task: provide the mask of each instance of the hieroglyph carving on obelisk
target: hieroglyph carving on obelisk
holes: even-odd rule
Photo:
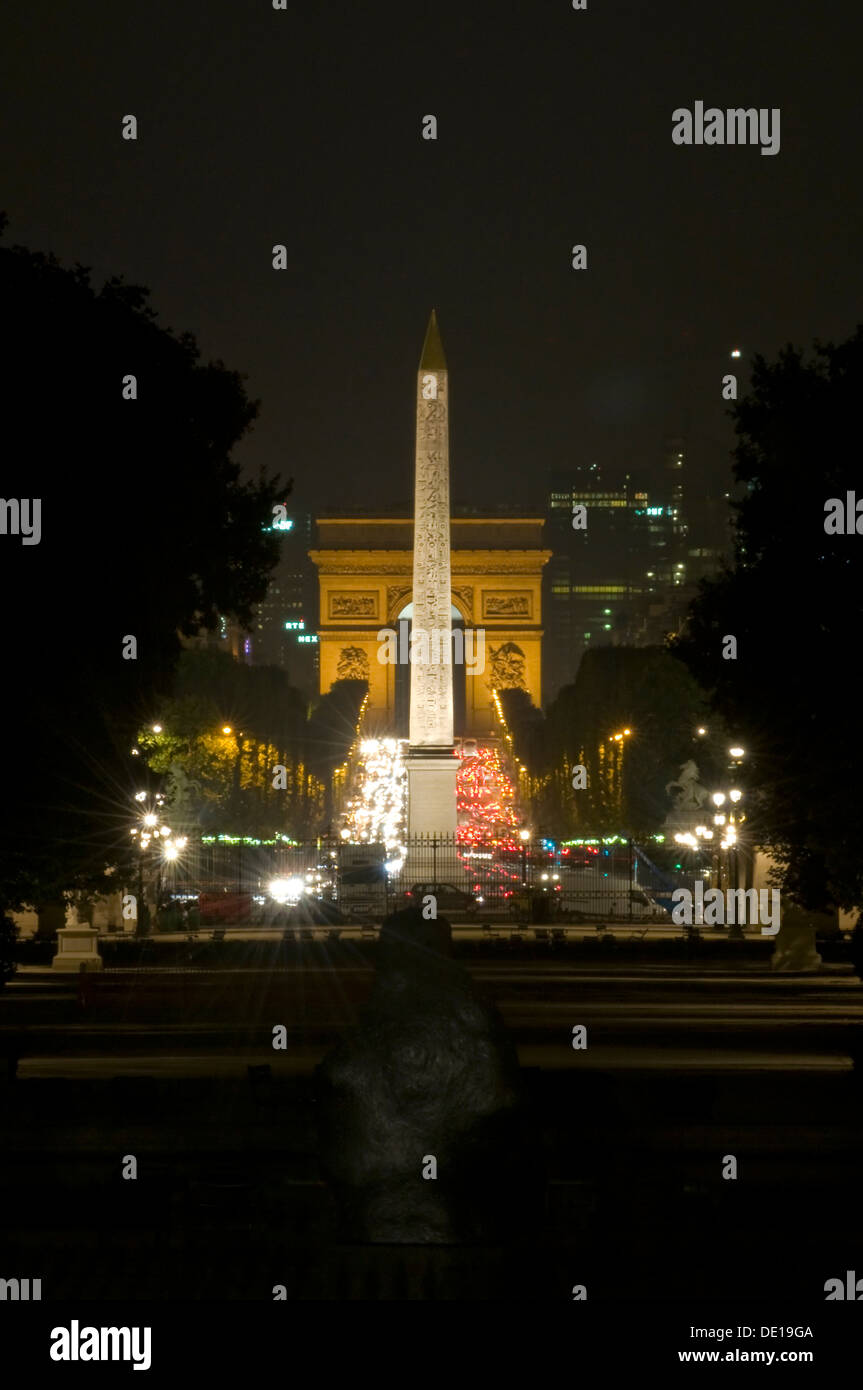
[[[435,314],[432,310],[424,344],[417,380],[413,578],[413,632],[437,633],[436,651],[451,654],[451,601],[448,374]],[[451,660],[412,661],[409,739],[410,748],[453,748],[453,685]]]

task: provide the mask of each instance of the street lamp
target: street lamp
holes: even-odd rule
[[[182,850],[186,848],[188,841],[186,836],[173,836],[165,841],[162,848],[163,856],[165,860],[172,862],[177,860]],[[171,833],[166,827],[167,833],[170,837]]]
[[[527,854],[528,842],[530,838],[530,832],[528,828],[522,828],[519,832],[519,836],[522,843],[521,850],[522,887],[527,887]]]
[[[157,906],[161,889],[161,863],[174,863],[188,844],[187,836],[174,836],[170,827],[163,822],[160,810],[165,797],[158,793],[151,799],[145,790],[135,794],[134,799],[139,809],[138,825],[131,827],[130,833],[139,850],[138,875],[138,903],[136,933],[140,937],[148,932],[150,916],[146,893],[145,869],[149,862],[154,878],[154,884]],[[148,861],[148,853],[159,848],[161,855]]]
[[[726,852],[725,868],[727,881],[733,881],[736,888],[738,875],[738,863],[737,859],[738,839],[734,807],[743,799],[743,792],[738,788],[732,788],[727,793],[717,792],[712,794],[711,799],[718,811],[713,818],[714,826],[722,827],[719,849]],[[729,748],[729,754],[736,758],[744,756],[744,750],[739,747]],[[717,854],[717,869],[720,890],[722,886],[722,862]],[[719,808],[725,805],[726,801],[731,803],[727,814],[719,813]]]
[[[616,766],[613,758],[609,760],[608,773],[609,800],[614,803],[618,817],[622,820],[623,812],[623,760],[625,744],[625,739],[631,736],[632,730],[627,727],[622,730],[609,736],[609,740],[619,744]],[[615,791],[615,778],[618,784]]]
[[[729,818],[729,825],[726,832],[726,839],[729,850],[733,851],[733,872],[734,888],[738,886],[739,869],[738,862],[738,843],[737,820],[732,809]],[[729,790],[729,799],[735,806],[742,800],[743,792],[737,788]],[[731,863],[728,869],[732,869]],[[742,815],[739,819],[743,819]]]
[[[140,856],[138,866],[138,899],[136,917],[136,936],[146,935],[149,927],[149,911],[146,896],[145,867],[147,853],[153,840],[160,843],[158,829],[160,817],[149,802],[147,792],[140,792],[135,795],[135,801],[142,805],[139,826],[132,829],[131,834],[135,837]]]

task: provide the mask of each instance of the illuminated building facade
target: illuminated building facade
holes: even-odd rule
[[[491,688],[522,687],[539,706],[542,695],[542,571],[551,554],[542,546],[543,518],[534,516],[453,516],[451,522],[451,558],[453,625],[485,632],[485,670],[468,676],[465,666],[453,666],[456,736],[486,736],[496,730]],[[409,517],[322,517],[317,521],[318,545],[309,553],[318,573],[320,595],[318,628],[321,694],[329,690],[336,679],[354,676],[369,680],[368,725],[382,732],[407,735],[409,666],[379,662],[379,630],[396,629],[400,618],[411,620],[413,563],[413,522]]]

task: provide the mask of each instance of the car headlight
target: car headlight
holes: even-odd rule
[[[305,891],[305,885],[302,879],[294,877],[289,879],[273,879],[268,886],[268,894],[273,900],[282,905],[296,903]]]

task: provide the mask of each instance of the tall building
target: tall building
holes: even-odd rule
[[[702,578],[710,578],[716,574],[725,560],[730,558],[733,548],[734,529],[733,524],[734,517],[729,505],[728,494],[720,496],[704,495],[698,498],[698,506],[691,509],[687,538],[686,565],[687,587],[694,595]]]
[[[292,684],[310,695],[318,688],[318,659],[316,574],[307,554],[314,540],[311,514],[298,511],[291,514],[284,522],[273,527],[280,539],[280,557],[272,572],[266,597],[257,609],[253,630],[247,636],[248,651],[244,655],[256,665],[276,665],[285,670]]]
[[[546,569],[544,609],[546,619],[543,686],[547,701],[553,699],[561,687],[574,679],[583,653],[591,646],[609,644],[630,628],[630,600],[635,580],[633,548],[633,503],[626,486],[614,486],[604,480],[598,462],[576,466],[570,474],[552,476],[547,505],[546,539],[553,553]],[[579,507],[586,508],[586,527],[572,525]]]
[[[685,442],[681,437],[672,436],[665,438],[659,467],[639,481],[629,480],[633,505],[633,545],[635,574],[631,604],[632,616],[628,640],[637,645],[660,645],[669,634],[677,631],[691,595],[687,569],[688,522],[684,507]]]
[[[543,682],[546,703],[564,686],[574,680],[584,651],[599,645],[656,645],[679,629],[699,578],[717,570],[728,536],[714,509],[696,538],[691,537],[684,501],[686,455],[684,439],[669,435],[654,469],[632,470],[613,483],[596,462],[576,466],[568,473],[551,477],[547,502],[547,539],[553,553],[546,570],[544,608],[546,624]],[[586,507],[586,527],[572,526],[576,507]]]

